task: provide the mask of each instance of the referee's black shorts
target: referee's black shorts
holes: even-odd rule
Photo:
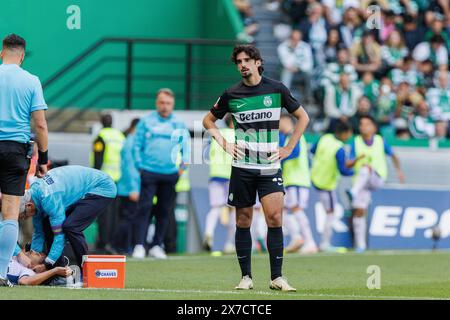
[[[27,144],[10,141],[0,141],[0,192],[6,195],[23,196],[25,188],[27,176],[30,164],[30,159],[27,158],[27,150],[28,146]]]
[[[285,193],[282,177],[282,173],[281,169],[276,169],[268,171],[263,174],[260,170],[240,168],[233,166],[231,172],[228,201],[228,204],[237,208],[245,208],[255,206],[256,194],[260,199],[269,194],[279,192]]]

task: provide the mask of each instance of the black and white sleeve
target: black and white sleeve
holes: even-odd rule
[[[229,112],[228,97],[226,90],[219,98],[212,108],[211,107],[210,111],[216,118],[221,119]]]

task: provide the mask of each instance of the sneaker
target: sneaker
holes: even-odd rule
[[[136,245],[133,251],[132,257],[135,258],[140,259],[144,259],[146,255],[146,251],[143,245]]]
[[[326,253],[337,253],[338,251],[338,247],[335,247],[331,245],[321,245],[320,247],[320,251]]]
[[[14,287],[15,285],[11,283],[8,279],[4,279],[0,278],[0,287]]]
[[[167,259],[167,256],[165,252],[160,246],[156,245],[149,250],[149,256],[150,256],[157,259]]]
[[[291,253],[299,251],[304,242],[302,239],[298,238],[297,239],[293,239],[285,249],[285,250],[287,253]]]
[[[251,276],[245,275],[247,276],[243,276],[239,283],[235,288],[237,290],[248,290],[253,289],[253,283],[252,278],[249,277]]]
[[[347,248],[343,247],[337,247],[329,245],[330,246],[322,246],[320,247],[320,251],[326,253],[336,253],[343,254],[348,252]]]
[[[297,290],[288,284],[287,280],[286,279],[282,277],[279,277],[271,281],[270,282],[270,289],[275,290],[277,290],[287,292],[296,292]]]
[[[355,253],[360,253],[358,254],[363,253],[367,250],[364,248],[356,248],[355,251]]]
[[[224,250],[223,250],[225,254],[232,254],[236,252],[235,245],[232,243],[226,243],[224,247]]]
[[[300,254],[302,255],[315,254],[319,251],[316,245],[311,245],[307,246],[303,246],[299,251]]]
[[[212,237],[207,235],[206,234],[203,242],[203,246],[204,250],[208,251],[209,252],[213,251],[212,250],[213,244]]]

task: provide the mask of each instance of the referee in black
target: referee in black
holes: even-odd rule
[[[0,191],[2,195],[1,210],[4,219],[0,224],[0,286],[13,286],[7,279],[7,268],[14,251],[18,238],[18,222],[20,197],[24,195],[27,174],[30,164],[30,160],[33,146],[30,141],[31,133],[30,118],[34,120],[36,139],[39,152],[39,158],[36,170],[36,175],[41,178],[47,173],[47,165],[48,131],[45,116],[46,105],[41,84],[39,78],[20,68],[25,56],[26,41],[18,35],[13,34],[6,37],[3,41],[1,55],[2,63],[0,67]]]

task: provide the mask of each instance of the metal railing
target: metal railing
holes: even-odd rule
[[[233,40],[209,39],[171,39],[149,38],[114,38],[105,38],[98,41],[81,53],[47,80],[43,82],[43,88],[47,89],[52,86],[55,86],[62,77],[65,77],[73,71],[82,63],[99,51],[104,45],[114,43],[122,43],[126,45],[126,56],[107,56],[100,59],[88,69],[78,75],[73,79],[68,81],[51,96],[47,100],[49,104],[62,96],[66,95],[68,91],[88,75],[99,69],[103,64],[113,61],[121,61],[125,60],[125,70],[124,74],[102,74],[92,83],[61,105],[58,110],[51,114],[47,120],[50,122],[55,119],[68,108],[91,91],[100,83],[105,80],[112,79],[125,79],[124,102],[125,109],[133,109],[133,98],[143,95],[139,93],[133,93],[133,82],[138,79],[141,80],[153,80],[176,81],[184,83],[184,105],[186,110],[192,109],[192,104],[193,96],[199,98],[192,93],[192,81],[203,82],[217,81],[226,82],[232,81],[232,79],[220,75],[213,78],[193,74],[193,65],[202,63],[213,64],[221,64],[228,63],[224,60],[211,58],[207,59],[198,59],[193,56],[193,48],[196,46],[234,46],[238,42]],[[184,75],[173,76],[151,75],[137,75],[133,74],[133,66],[135,62],[159,62],[184,64]],[[154,57],[134,57],[135,44],[143,44],[180,45],[184,46],[184,57],[176,58]],[[117,97],[123,94],[111,92],[101,92],[90,104],[97,102],[107,96],[112,97]],[[75,117],[79,117],[94,106],[89,104],[79,110]],[[64,128],[68,123],[64,123],[59,127]]]

